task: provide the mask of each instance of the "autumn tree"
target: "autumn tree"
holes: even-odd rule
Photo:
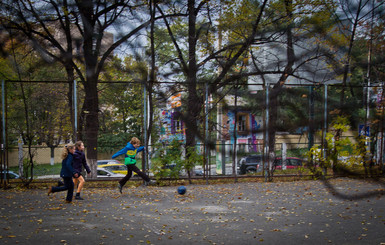
[[[108,152],[115,151],[117,147],[125,145],[128,139],[134,136],[140,138],[142,135],[142,116],[143,110],[142,106],[143,100],[143,85],[142,81],[145,81],[147,77],[147,67],[145,62],[136,60],[131,54],[123,59],[115,57],[106,65],[106,72],[102,74],[102,79],[110,82],[99,83],[98,88],[100,99],[100,129],[98,141],[100,151]]]
[[[75,78],[80,80],[84,87],[85,95],[83,110],[87,113],[87,119],[85,123],[85,139],[87,146],[87,157],[92,169],[93,177],[96,177],[97,142],[99,126],[99,105],[97,84],[105,64],[116,48],[131,39],[149,24],[149,18],[142,14],[146,9],[142,1],[94,1],[90,0],[82,1],[47,1],[33,2],[22,0],[16,1],[2,1],[1,4],[5,27],[19,31],[20,35],[29,39],[35,47],[50,62],[59,61],[65,66],[68,73],[68,79],[72,81],[71,72],[75,71]],[[113,36],[107,32],[113,30],[117,33]]]
[[[54,84],[30,83],[27,81],[36,80],[40,80],[48,77],[52,80],[60,80],[64,72],[62,68],[52,64],[43,68],[37,69],[44,62],[34,50],[28,45],[13,38],[9,38],[3,47],[6,55],[0,59],[4,65],[1,68],[1,73],[6,82],[7,101],[13,103],[8,103],[7,112],[7,128],[9,145],[15,144],[20,137],[22,142],[27,145],[27,157],[24,162],[24,165],[19,166],[19,171],[26,186],[33,180],[34,159],[36,152],[33,147],[44,142],[51,148],[51,162],[53,165],[53,150],[63,140],[67,139],[68,135],[66,131],[72,127],[69,118],[68,102],[65,95],[69,88],[64,84],[59,83]],[[24,80],[24,82],[12,82],[12,80]]]
[[[166,48],[169,52],[164,54],[168,55],[169,59],[165,57],[159,57],[164,60],[174,76],[167,76],[168,79],[178,79],[183,82],[187,94],[185,100],[186,109],[181,115],[187,126],[186,135],[186,151],[188,154],[190,148],[195,147],[197,137],[203,139],[203,134],[199,126],[204,100],[204,83],[209,84],[209,89],[211,94],[215,93],[225,86],[239,78],[239,74],[230,74],[233,68],[243,57],[252,43],[257,34],[257,30],[261,21],[267,1],[264,1],[260,4],[256,3],[256,8],[250,24],[250,32],[228,41],[224,47],[219,47],[214,44],[215,34],[218,30],[217,22],[220,17],[219,12],[223,5],[229,11],[231,11],[232,2],[222,1],[217,1],[213,2],[189,0],[186,4],[170,5],[168,11],[179,11],[178,13],[185,14],[180,17],[171,19],[164,17],[163,20],[169,42],[159,44],[162,48]],[[164,9],[158,7],[158,11],[164,16]],[[220,67],[220,71],[218,74],[214,71]],[[190,178],[190,171],[188,168],[188,174]]]
[[[383,23],[382,11],[383,2],[373,1],[349,0],[335,1],[334,7],[329,9],[333,21],[333,25],[330,33],[325,41],[331,49],[339,51],[333,54],[335,62],[333,66],[339,70],[341,86],[335,88],[330,94],[337,94],[339,101],[338,105],[333,106],[330,115],[332,117],[341,116],[348,117],[351,125],[353,129],[357,129],[359,124],[364,124],[365,128],[371,124],[370,138],[365,139],[367,151],[376,152],[374,148],[377,138],[377,133],[380,127],[371,123],[376,121],[375,118],[374,102],[370,99],[372,95],[372,86],[381,86],[381,80],[379,80],[375,71],[377,67],[381,66],[381,58],[379,61],[377,54],[374,49],[380,41],[377,35],[383,31],[377,32],[375,29]],[[342,130],[335,132],[335,140],[338,140],[342,134]]]
[[[317,1],[303,2],[282,1],[264,2],[260,3],[247,1],[221,1],[205,5],[206,1],[188,1],[186,5],[182,5],[179,9],[186,8],[186,17],[173,20],[168,19],[164,21],[171,42],[161,45],[168,50],[173,49],[174,56],[169,61],[170,67],[176,71],[183,72],[187,94],[186,103],[186,112],[183,116],[187,123],[186,140],[186,146],[195,146],[195,140],[204,134],[199,133],[198,120],[201,112],[204,99],[203,86],[199,86],[199,82],[208,82],[212,94],[220,92],[227,85],[241,84],[242,79],[247,78],[271,88],[269,94],[269,121],[267,139],[267,154],[270,159],[269,167],[274,158],[275,144],[275,135],[277,128],[278,99],[285,85],[289,79],[309,83],[322,83],[336,78],[336,73],[331,73],[327,63],[334,61],[327,49],[316,39],[325,39],[324,35],[332,24],[329,10],[331,3],[321,3]],[[212,34],[217,32],[223,42],[220,47],[213,45],[213,40],[218,37]],[[210,72],[209,79],[205,79],[204,72]]]

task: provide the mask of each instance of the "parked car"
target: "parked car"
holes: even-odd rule
[[[121,164],[108,164],[98,165],[98,168],[103,168],[109,171],[114,173],[123,174],[125,175],[127,172],[127,167],[123,164],[119,163]]]
[[[54,175],[47,175],[37,176],[36,179],[61,179],[60,175],[58,174]]]
[[[203,176],[204,175],[204,171],[203,168],[200,167],[200,168],[195,167],[194,170],[194,174],[197,176]]]
[[[238,161],[238,167],[237,165],[238,173],[238,174],[242,174],[241,175],[249,173],[255,173],[260,172],[262,171],[263,163],[263,156],[261,155],[249,155],[242,158]]]
[[[114,173],[126,175],[127,173],[127,167],[123,164],[105,164],[103,165],[99,165],[98,168],[102,168]],[[148,176],[152,177],[154,175],[151,173],[147,173]],[[138,175],[134,171],[133,175],[134,177]]]
[[[110,159],[108,160],[98,160],[97,163],[98,167],[99,165],[112,164],[123,164],[119,161],[114,159]]]
[[[279,157],[275,159],[273,166],[274,169],[282,169],[284,164],[286,167],[286,169],[294,169],[300,167],[304,165],[304,160],[296,157],[287,157],[285,160],[285,162],[282,162],[282,159],[283,158]]]
[[[8,171],[7,174],[7,179],[16,179],[20,178],[20,176],[12,171]],[[5,172],[1,171],[2,178],[4,178],[4,173]]]
[[[107,170],[103,168],[97,168],[97,178],[101,178],[114,177],[124,177],[125,175],[126,174],[121,174],[112,172]]]
[[[238,163],[238,174],[242,174],[253,173],[261,172],[263,169],[263,156],[261,155],[250,155],[240,159]],[[302,159],[295,157],[287,157],[285,161],[286,170],[287,169],[292,169],[297,168],[303,166],[305,161]],[[276,157],[273,163],[273,170],[278,169],[282,169],[282,158],[280,157]]]

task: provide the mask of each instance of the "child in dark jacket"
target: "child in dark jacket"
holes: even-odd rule
[[[120,150],[112,156],[112,160],[120,155],[125,154],[125,163],[124,163],[127,167],[127,173],[125,177],[119,181],[118,188],[121,194],[122,192],[122,188],[131,177],[133,172],[137,173],[146,183],[146,185],[153,184],[154,184],[154,181],[150,180],[151,179],[134,164],[136,164],[136,160],[135,158],[137,153],[142,151],[144,150],[144,146],[140,146],[140,141],[137,137],[133,137],[130,142],[127,143],[126,147]]]
[[[48,195],[55,192],[59,192],[67,190],[66,202],[71,204],[73,196],[74,184],[72,180],[72,177],[78,177],[78,175],[74,170],[72,166],[73,162],[73,155],[75,151],[75,147],[74,144],[68,144],[63,148],[62,155],[62,166],[60,174],[64,181],[64,186],[54,187],[51,186],[48,191]]]
[[[75,144],[75,152],[73,156],[74,157],[73,162],[73,167],[76,173],[78,173],[78,178],[74,178],[73,180],[75,188],[77,185],[76,196],[75,194],[75,199],[79,200],[83,200],[83,198],[79,196],[85,182],[84,178],[83,178],[82,174],[83,166],[86,170],[88,175],[90,175],[91,171],[88,165],[87,164],[84,151],[84,143],[81,141],[77,141]]]

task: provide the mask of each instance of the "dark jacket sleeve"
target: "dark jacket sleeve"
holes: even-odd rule
[[[83,165],[89,175],[91,172],[91,171],[87,163],[86,158],[84,153],[82,153],[82,161]]]
[[[74,171],[78,172],[76,173],[81,173],[82,171],[82,153],[78,150],[76,148],[76,150],[73,155],[73,165]]]

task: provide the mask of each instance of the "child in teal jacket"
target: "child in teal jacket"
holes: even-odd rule
[[[115,153],[112,157],[112,159],[113,159],[121,155],[125,154],[125,159],[124,163],[127,167],[127,173],[125,177],[119,181],[118,188],[121,194],[122,192],[122,188],[131,177],[133,172],[137,173],[146,183],[146,185],[153,184],[154,182],[150,180],[151,179],[134,164],[136,164],[136,160],[135,158],[137,153],[142,151],[144,150],[144,146],[140,146],[140,142],[141,143],[139,139],[135,137],[133,137],[130,142],[128,142],[126,146],[122,149]]]

